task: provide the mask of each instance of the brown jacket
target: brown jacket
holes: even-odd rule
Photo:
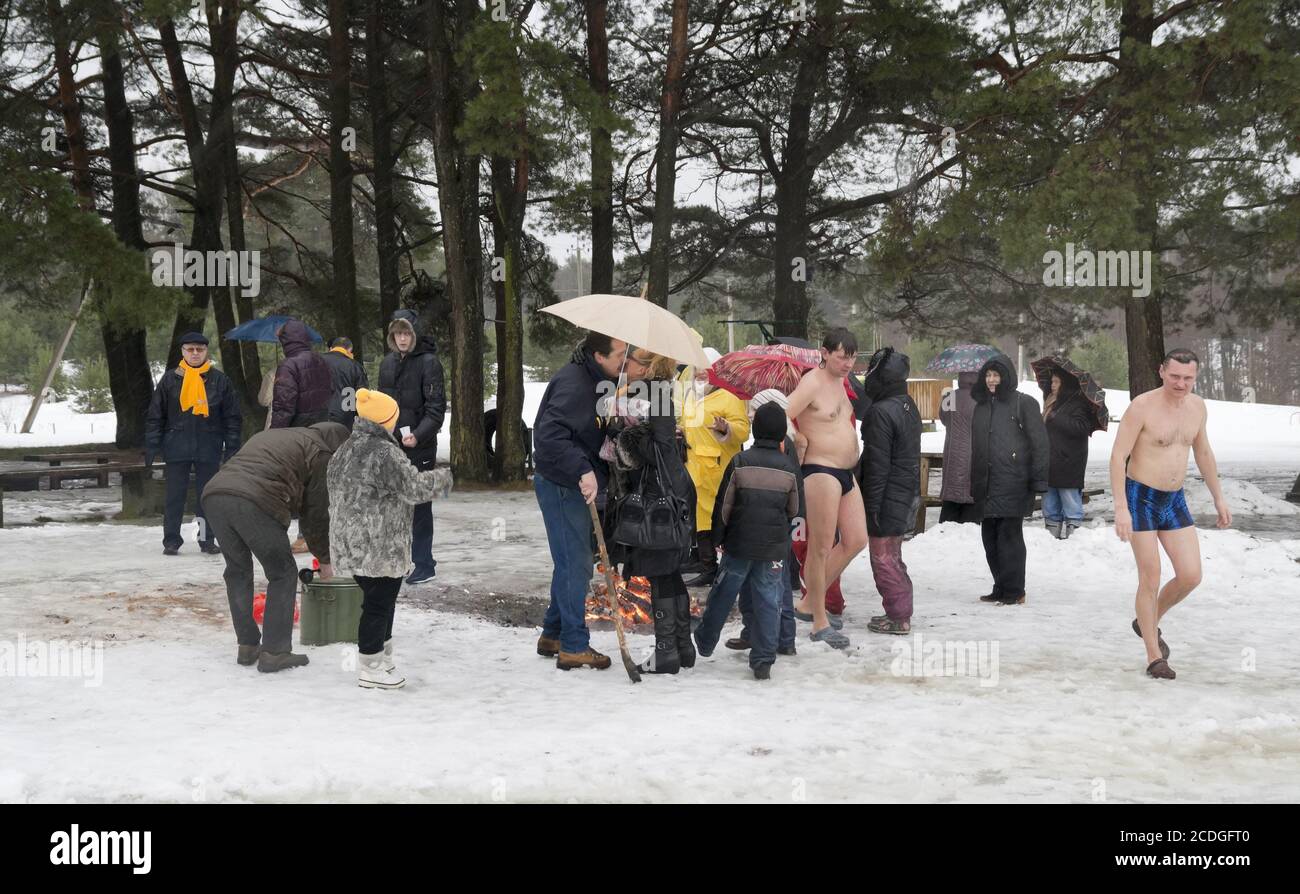
[[[323,422],[304,428],[280,428],[267,430],[254,435],[235,456],[214,475],[202,493],[204,497],[221,494],[243,497],[252,502],[287,528],[294,514],[299,516],[300,531],[312,553],[323,563],[330,563],[327,469],[331,456],[349,436],[348,428],[338,423]]]

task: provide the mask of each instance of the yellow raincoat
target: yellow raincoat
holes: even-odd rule
[[[695,485],[697,494],[697,531],[711,530],[713,508],[723,475],[732,458],[738,453],[749,436],[750,424],[746,402],[720,387],[714,390],[698,402],[697,409],[688,406],[680,419],[687,446],[686,468]],[[725,418],[730,426],[727,437],[722,438],[711,427],[719,416]],[[686,403],[694,403],[693,395]]]

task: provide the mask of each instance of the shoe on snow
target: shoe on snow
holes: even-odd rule
[[[435,570],[423,570],[417,569],[411,575],[407,577],[405,583],[408,585],[419,585],[433,580],[436,576]]]
[[[1017,594],[1001,594],[997,599],[993,600],[996,604],[1003,605],[1013,605],[1024,604],[1026,600],[1026,594],[1022,592]]]
[[[1000,590],[994,589],[991,593],[978,597],[981,602],[991,603],[1000,602],[1002,598],[1002,594]]]
[[[788,646],[779,646],[776,651],[778,656],[793,656],[797,654],[797,650],[795,645],[792,644]]]
[[[358,684],[361,688],[383,689],[395,689],[402,688],[406,682],[404,676],[386,666],[384,652],[373,655],[359,655]]]
[[[842,616],[827,612],[830,626],[836,630],[842,629],[844,623]],[[808,623],[812,623],[814,619],[813,614],[800,611],[794,608],[793,613],[796,619]]]
[[[725,648],[730,650],[743,651],[751,649],[751,642],[746,638],[742,636],[730,638],[724,642]]]
[[[162,553],[166,556],[174,556],[178,555],[179,547],[165,546]]]
[[[1167,644],[1163,639],[1162,635],[1162,631],[1159,627],[1157,630],[1159,650],[1163,659],[1168,659],[1170,654],[1170,650]],[[1134,619],[1132,623],[1132,628],[1140,639],[1142,636],[1138,620]]]
[[[290,652],[274,653],[261,651],[258,658],[258,670],[264,673],[275,672],[307,665],[309,661],[308,655],[302,654],[297,654]]]
[[[201,544],[200,548],[202,553],[208,555],[221,555],[221,550],[219,546],[215,544]]]
[[[538,638],[536,650],[538,655],[545,657],[556,657],[561,651],[560,639],[548,637],[543,634]]]
[[[572,653],[561,650],[558,654],[556,660],[556,669],[567,670],[583,667],[590,667],[600,670],[607,669],[612,664],[609,657],[593,649],[589,648],[582,652]]]
[[[770,678],[771,665],[769,664],[766,663],[757,665],[752,668],[753,675],[756,680],[769,680]]]
[[[901,635],[906,635],[910,633],[910,621],[906,620],[896,620],[886,617],[882,619],[873,619],[868,625],[868,629],[873,632],[884,634]]]
[[[1161,658],[1151,663],[1147,668],[1146,673],[1153,678],[1171,680],[1176,678],[1176,674],[1165,659]]]
[[[809,638],[815,642],[821,642],[830,646],[835,649],[842,649],[847,648],[850,644],[848,636],[837,630],[833,626],[829,626],[819,631],[811,633]]]
[[[257,663],[261,650],[260,644],[256,645],[244,645],[242,644],[238,646],[237,663],[242,666],[250,666]]]

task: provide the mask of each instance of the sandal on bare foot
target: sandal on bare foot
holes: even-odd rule
[[[1163,640],[1161,628],[1157,628],[1159,650],[1163,659],[1167,659],[1171,653],[1167,643]],[[1142,635],[1138,621],[1135,618],[1132,624],[1132,629],[1141,639]]]
[[[803,612],[797,609],[793,609],[793,614],[797,620],[807,623],[813,622],[814,616],[810,613]],[[843,621],[842,617],[828,613],[828,619],[830,624],[834,629],[839,630],[843,628]]]
[[[906,620],[897,620],[891,619],[886,616],[882,619],[873,619],[868,625],[868,629],[873,632],[885,634],[906,635],[910,633],[910,622]]]
[[[847,648],[850,644],[849,637],[836,629],[831,625],[819,631],[810,633],[810,639],[816,642],[823,642],[835,649],[842,649]]]
[[[1161,658],[1151,663],[1148,667],[1146,672],[1149,676],[1160,679],[1167,679],[1171,680],[1176,678],[1176,674],[1165,659]]]

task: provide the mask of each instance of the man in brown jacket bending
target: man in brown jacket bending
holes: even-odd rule
[[[328,460],[350,435],[347,426],[325,421],[308,427],[272,429],[257,434],[210,480],[202,495],[209,525],[215,533],[226,563],[225,582],[238,644],[237,662],[242,665],[258,664],[259,671],[270,672],[308,664],[307,656],[290,652],[298,569],[286,531],[293,516],[298,514],[300,532],[321,564],[321,579],[332,578],[329,538],[329,505],[326,481]],[[268,580],[263,632],[253,619],[253,555],[262,566]]]

